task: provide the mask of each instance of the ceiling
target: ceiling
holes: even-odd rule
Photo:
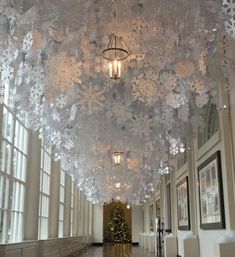
[[[187,137],[189,129],[202,129],[205,125],[205,108],[209,103],[217,104],[218,82],[227,81],[225,89],[230,89],[231,69],[235,67],[229,51],[233,48],[235,36],[235,0],[212,1],[168,0],[124,1],[96,0],[55,0],[45,1],[28,0],[12,1],[2,0],[0,4],[0,51],[1,93],[6,86],[10,91],[10,107],[16,111],[18,116],[22,116],[22,110],[27,113],[29,127],[40,134],[47,146],[52,146],[54,158],[61,161],[63,169],[73,175],[80,188],[93,203],[107,203],[114,199],[135,204],[141,204],[151,195],[160,179],[161,174],[171,171],[178,159],[182,157],[187,149]],[[111,80],[106,72],[106,64],[101,53],[107,46],[112,33],[122,39],[131,55],[122,63],[124,71],[120,80]],[[112,152],[123,152],[121,165],[115,165],[112,160]]]

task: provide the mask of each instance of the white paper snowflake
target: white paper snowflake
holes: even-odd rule
[[[146,77],[146,76],[142,74],[132,80],[133,88],[133,95],[135,98],[136,99],[146,104],[147,105],[151,106],[158,100],[159,96],[157,88],[156,81],[152,80],[152,77]]]
[[[148,117],[147,115],[142,115],[142,114],[139,116],[134,118],[132,122],[132,126],[130,130],[135,136],[144,136],[149,137],[151,132],[151,121]]]
[[[105,102],[104,90],[100,90],[100,88],[91,84],[88,85],[90,86],[82,86],[82,87],[79,92],[79,99],[78,103],[83,111],[87,112],[90,114],[91,114],[98,111],[102,109],[105,105],[104,100]]]
[[[7,47],[9,48],[2,50],[4,49],[0,49],[0,63],[9,64],[11,64],[11,62],[17,59],[19,52],[19,50],[18,49],[14,49],[14,47]]]
[[[235,0],[223,0],[222,7],[222,12],[229,17],[235,17]]]
[[[31,86],[30,93],[30,102],[32,98],[32,101],[41,99],[42,95],[43,95],[44,85],[42,84],[35,84],[32,88]]]
[[[67,103],[68,97],[65,95],[58,95],[60,96],[56,98],[56,102],[55,103],[56,107],[58,107],[60,109],[64,108]]]
[[[69,150],[73,148],[74,147],[74,143],[71,139],[67,139],[63,145],[67,150]]]
[[[207,93],[203,93],[205,94],[200,94],[196,96],[195,101],[196,101],[196,105],[200,108],[201,108],[207,104],[209,100],[209,97]]]
[[[6,83],[7,85],[14,77],[14,68],[7,64],[3,64],[0,70],[1,72],[1,79],[4,84]]]
[[[28,34],[24,37],[23,42],[22,50],[27,53],[29,52],[32,46],[33,42],[33,36],[32,32],[28,32],[30,33],[26,33]]]
[[[225,24],[225,29],[228,34],[235,39],[235,18],[233,17],[231,17],[227,19],[226,20],[224,24]]]

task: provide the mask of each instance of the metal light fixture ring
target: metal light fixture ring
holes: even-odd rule
[[[112,47],[113,48],[108,48],[104,50],[103,49],[102,55],[104,59],[112,61],[116,59],[117,61],[121,61],[124,60],[129,57],[130,53],[126,50],[125,49]],[[106,54],[114,52],[113,55],[115,57],[110,57]],[[117,52],[121,52],[123,56],[117,54]]]

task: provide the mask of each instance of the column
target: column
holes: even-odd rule
[[[58,231],[59,213],[59,199],[60,193],[59,189],[60,181],[60,162],[58,162],[52,161],[51,173],[50,192],[49,212],[49,230],[48,237],[51,238],[58,238]]]
[[[28,146],[27,177],[25,197],[24,223],[24,235],[23,240],[38,240],[38,224],[39,204],[40,182],[40,172],[41,150],[41,142],[38,137],[38,135],[29,130]]]
[[[64,207],[64,237],[69,237],[70,235],[70,231],[71,225],[70,227],[71,217],[71,180],[71,176],[67,174],[65,176],[65,190]]]

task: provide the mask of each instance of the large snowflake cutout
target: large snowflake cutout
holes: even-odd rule
[[[235,39],[235,18],[232,17],[228,18],[225,22],[225,29],[228,34]]]
[[[156,84],[156,81],[155,81],[150,77],[146,75],[146,76],[142,74],[132,80],[133,88],[133,95],[135,98],[136,99],[144,103],[149,106],[151,106],[158,100],[159,96]]]
[[[90,86],[82,86],[79,93],[79,101],[78,103],[83,111],[88,112],[88,114],[91,114],[96,112],[100,110],[105,106],[104,101],[105,101],[104,90],[100,90],[100,88],[91,84],[88,85]]]
[[[222,12],[226,15],[230,17],[235,17],[235,0],[223,0],[222,8]]]
[[[80,84],[81,82],[80,78],[81,74],[81,70],[80,69],[81,63],[78,63],[74,57],[66,55],[65,53],[61,53],[57,55],[52,57],[47,61],[48,69],[47,76],[48,84],[51,85],[59,89],[63,92],[67,89],[72,87],[76,83]]]
[[[135,136],[144,136],[149,137],[151,132],[151,121],[148,117],[147,115],[142,115],[142,114],[139,116],[134,118],[132,124],[132,126],[130,130]]]

